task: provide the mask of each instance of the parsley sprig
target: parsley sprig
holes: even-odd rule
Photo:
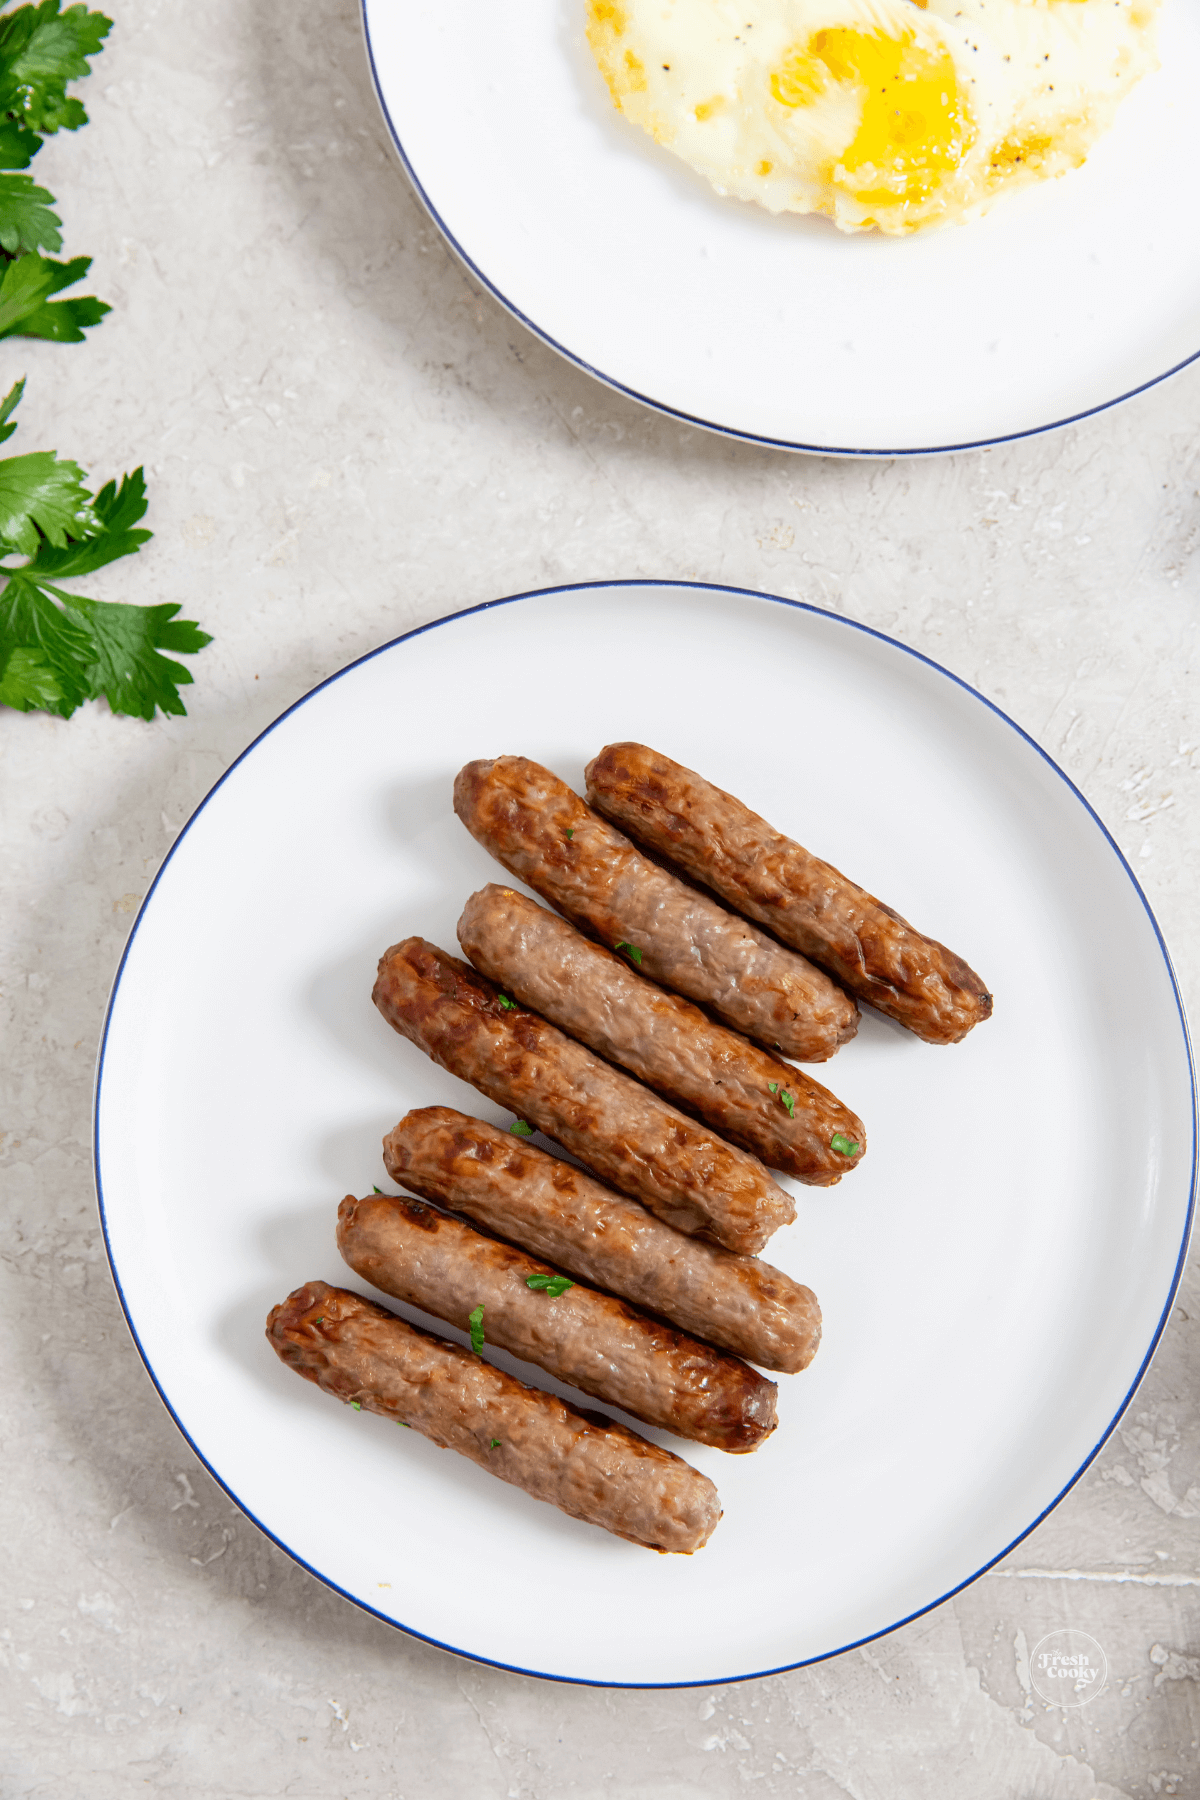
[[[786,1089],[781,1091],[778,1083],[768,1083],[769,1092],[778,1097],[792,1119],[794,1117],[795,1097]]]
[[[89,58],[99,53],[113,21],[78,4],[60,12],[60,0],[46,0],[0,14],[0,336],[21,335],[64,342],[77,341],[111,309],[93,296],[54,301],[49,297],[83,279],[92,263],[87,256],[57,263],[42,253],[60,251],[62,243],[54,197],[25,172],[47,136],[84,125],[88,116],[80,100],[66,93],[67,85],[90,74]]]
[[[106,697],[113,712],[151,719],[155,713],[184,714],[178,688],[193,681],[190,672],[162,652],[194,654],[212,640],[194,622],[176,619],[178,604],[143,606],[98,601],[62,588],[58,581],[87,575],[118,559],[137,553],[153,534],[138,526],[147,506],[142,468],[106,484],[95,496],[86,488],[81,467],[51,451],[0,459],[0,703],[22,711],[45,710],[68,718],[84,700]],[[22,397],[24,382],[19,380],[0,404],[0,443],[17,429],[11,418]]]

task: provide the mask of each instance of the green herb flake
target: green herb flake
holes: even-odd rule
[[[573,839],[574,833],[574,828],[567,828],[565,834],[568,839]]]
[[[526,1284],[530,1289],[543,1291],[555,1299],[576,1284],[565,1276],[539,1273],[526,1278]]]
[[[378,1186],[373,1184],[373,1192],[378,1195],[382,1195],[383,1191]]]
[[[501,1440],[496,1439],[492,1439],[490,1442],[490,1448],[493,1449],[501,1446]]]
[[[353,1410],[362,1411],[361,1402],[356,1400],[352,1400],[349,1404]]]
[[[312,1324],[317,1325],[324,1323],[324,1317],[323,1315],[311,1321]]]
[[[408,1422],[402,1419],[397,1418],[396,1423],[405,1428],[411,1428]]]
[[[523,1120],[515,1120],[509,1129],[510,1133],[522,1137],[532,1136],[535,1128]]]
[[[481,1357],[485,1340],[484,1336],[483,1323],[484,1308],[482,1304],[472,1311],[468,1318],[470,1330],[471,1346],[474,1354]]]
[[[792,1094],[784,1089],[780,1094],[780,1098],[783,1104],[788,1111],[789,1117],[794,1118],[794,1112],[795,1100]]]
[[[838,1154],[849,1157],[857,1155],[860,1151],[862,1146],[842,1133],[835,1133],[830,1141],[830,1147]]]
[[[498,996],[500,1006],[506,1010],[515,1010],[514,1002],[506,995],[501,992]]]
[[[779,1091],[779,1085],[776,1081],[768,1084],[768,1089],[773,1095],[777,1095]]]
[[[634,963],[640,967],[643,959],[643,953],[641,949],[626,941],[620,941],[615,946],[615,950],[619,953],[623,951],[627,952]]]

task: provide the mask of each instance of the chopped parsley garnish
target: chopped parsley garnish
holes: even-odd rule
[[[640,967],[643,959],[643,953],[641,949],[626,941],[620,941],[615,946],[615,950],[619,953],[623,951],[627,952],[634,963]]]
[[[407,1428],[411,1428],[406,1420],[397,1418],[396,1423],[400,1426]]]
[[[358,1400],[352,1400],[349,1404],[355,1411],[362,1411],[361,1404]]]
[[[506,995],[501,992],[498,996],[500,1006],[506,1010],[515,1010],[514,1002]]]
[[[475,1356],[481,1356],[485,1341],[482,1321],[485,1307],[481,1304],[470,1313],[468,1320],[470,1330],[471,1346]]]
[[[526,1279],[526,1284],[530,1289],[545,1291],[550,1297],[557,1298],[575,1284],[568,1278],[562,1275],[536,1274]]]
[[[771,1093],[777,1095],[779,1091],[779,1085],[776,1081],[768,1084],[768,1088]]]
[[[323,1315],[311,1321],[314,1325],[318,1325],[324,1322],[324,1315]]]
[[[524,1120],[516,1120],[509,1128],[511,1134],[522,1137],[533,1136],[534,1128]]]
[[[377,1185],[373,1184],[373,1192],[378,1195],[382,1195],[383,1191]]]
[[[568,839],[573,839],[574,833],[574,828],[567,828],[565,834]]]
[[[793,1095],[786,1088],[781,1092],[779,1083],[772,1082],[768,1084],[769,1091],[780,1098],[790,1117],[794,1118],[794,1110],[795,1100]]]
[[[830,1141],[830,1147],[839,1154],[848,1157],[856,1155],[861,1151],[861,1145],[842,1133],[835,1133]]]
[[[492,1439],[489,1447],[493,1449],[500,1446],[502,1440]]]

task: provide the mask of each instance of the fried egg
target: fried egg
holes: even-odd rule
[[[1136,81],[1157,66],[1154,43],[1158,0],[587,0],[587,38],[618,110],[712,182],[719,193],[757,202],[772,212],[825,213],[845,232],[872,228],[898,234],[982,213],[1000,193],[1079,167]]]

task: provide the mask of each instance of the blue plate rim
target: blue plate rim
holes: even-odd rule
[[[1187,1017],[1175,971],[1159,923],[1128,860],[1084,794],[1042,746],[994,702],[930,656],[869,625],[808,602],[726,584],[659,578],[621,578],[560,584],[518,592],[442,615],[366,652],[320,682],[285,709],[251,740],[198,803],[169,849],[140,906],[123,949],[107,1003],[97,1057],[94,1088],[92,1146],[98,1208],[106,1256],[123,1315],[145,1369],[171,1419],[203,1467],[232,1502],[279,1549],[322,1584],[380,1622],[426,1644],[484,1666],[567,1685],[629,1690],[667,1690],[721,1686],[783,1674],[815,1665],[886,1637],[955,1597],[1001,1562],[1045,1520],[1087,1471],[1119,1423],[1142,1382],[1165,1331],[1185,1267],[1196,1207],[1200,1134],[1195,1065]],[[619,1681],[558,1674],[488,1657],[407,1626],[340,1586],[285,1543],[243,1502],[199,1448],[177,1414],[141,1340],[125,1296],[109,1235],[100,1151],[100,1121],[103,1080],[109,1033],[121,980],[139,929],[167,867],[197,819],[234,772],[275,729],[323,690],[367,662],[441,626],[521,601],[616,588],[668,588],[768,602],[822,618],[881,642],[935,671],[976,699],[1021,738],[1063,782],[1100,831],[1130,883],[1151,925],[1172,989],[1188,1065],[1192,1108],[1192,1161],[1188,1205],[1178,1258],[1160,1318],[1136,1375],[1108,1425],[1074,1474],[1026,1528],[964,1580],[887,1626],[812,1657],[737,1674],[668,1682]]]
[[[373,87],[391,139],[409,180],[428,215],[460,261],[484,289],[529,332],[564,359],[610,389],[663,416],[734,441],[787,452],[858,460],[915,458],[991,448],[1043,435],[1089,419],[1150,391],[1200,359],[1200,349],[1159,374],[1096,405],[1030,427],[997,435],[942,444],[893,448],[864,448],[804,442],[748,432],[675,408],[613,378],[548,333],[511,301],[472,259],[439,212],[417,174],[386,101],[377,66],[369,16],[371,0],[360,0],[361,20]]]

